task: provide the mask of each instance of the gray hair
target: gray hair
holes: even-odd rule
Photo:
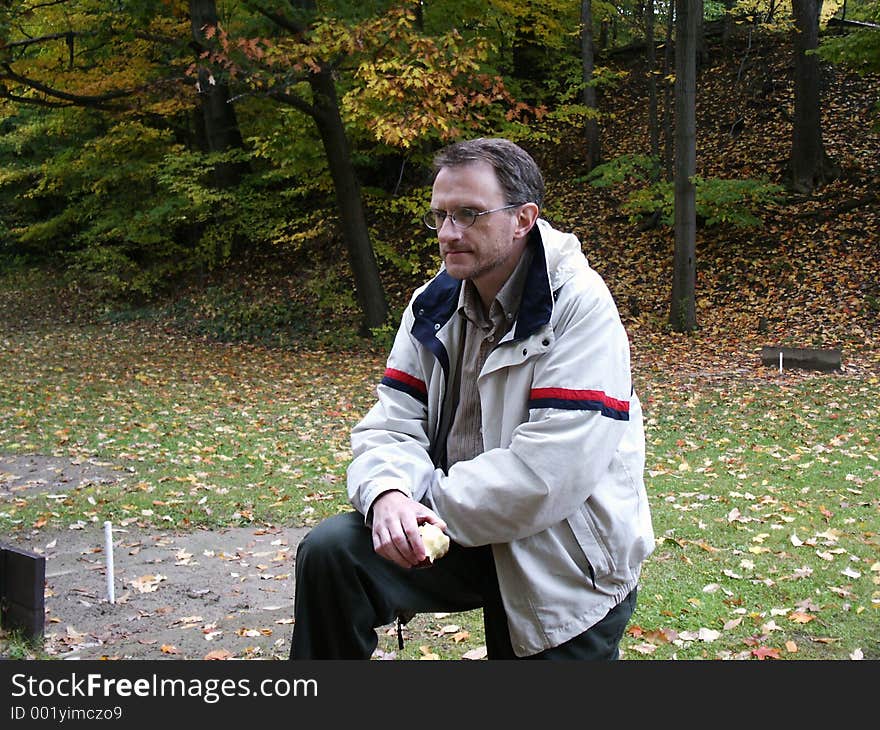
[[[542,207],[545,189],[543,177],[534,159],[524,150],[514,143],[502,138],[478,138],[452,144],[440,150],[434,158],[434,175],[443,168],[460,166],[479,161],[488,162],[494,169],[499,183],[509,204],[532,202]]]

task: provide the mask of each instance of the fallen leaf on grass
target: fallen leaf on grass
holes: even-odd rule
[[[651,654],[658,649],[656,645],[648,643],[642,643],[637,645],[635,645],[628,648],[634,651],[643,654]]]
[[[649,643],[656,644],[656,645],[673,642],[680,638],[679,634],[673,629],[664,628],[653,630],[647,630],[639,626],[631,626],[626,633],[634,638],[640,638]]]
[[[793,612],[788,615],[789,620],[796,623],[803,624],[809,623],[811,621],[815,620],[816,617],[802,612]]]
[[[479,647],[471,650],[462,655],[462,659],[471,660],[481,660],[487,658],[487,649],[484,645]]]
[[[429,646],[424,645],[419,647],[421,654],[420,660],[439,660],[439,655],[432,650]]]
[[[719,638],[721,632],[710,629],[703,627],[705,628],[700,628],[698,632],[688,631],[682,632],[679,634],[679,638],[686,641],[693,641],[698,640],[708,642],[712,642]]]
[[[847,598],[852,597],[854,594],[849,590],[844,587],[832,586],[828,586],[828,590],[842,597]]]
[[[760,660],[771,659],[780,659],[780,654],[779,649],[767,647],[762,645],[751,651],[751,654]]]
[[[810,641],[815,643],[826,644],[832,644],[840,640],[833,637],[810,637]]]

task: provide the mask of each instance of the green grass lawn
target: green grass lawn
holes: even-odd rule
[[[658,546],[644,567],[639,603],[622,646],[625,659],[880,659],[880,383],[875,375],[753,373],[702,379],[640,370],[636,362],[636,380],[646,413],[647,454],[646,477]],[[112,325],[0,330],[0,454],[37,454],[98,463],[114,470],[120,480],[47,493],[24,489],[0,499],[0,534],[110,521],[162,530],[259,524],[309,524],[346,507],[344,480],[349,430],[369,405],[385,362],[381,354],[362,352],[293,352],[188,339],[149,324],[131,322]],[[418,616],[405,629],[406,649],[398,651],[396,631],[380,629],[380,654],[406,658],[458,658],[479,655],[483,637],[479,611],[460,614]]]

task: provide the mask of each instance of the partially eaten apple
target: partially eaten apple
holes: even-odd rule
[[[431,565],[435,561],[444,556],[448,551],[450,543],[450,539],[442,530],[432,523],[425,523],[419,526],[420,533],[426,552],[426,558],[422,565]]]

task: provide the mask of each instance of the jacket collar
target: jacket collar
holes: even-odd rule
[[[412,303],[414,322],[411,332],[413,336],[437,356],[444,368],[448,369],[448,356],[443,346],[436,338],[436,334],[449,320],[457,309],[462,282],[453,278],[443,269],[428,284]],[[525,338],[550,321],[553,307],[553,295],[549,281],[544,243],[538,226],[534,226],[530,235],[529,245],[534,247],[534,254],[527,272],[514,335],[515,339]]]

